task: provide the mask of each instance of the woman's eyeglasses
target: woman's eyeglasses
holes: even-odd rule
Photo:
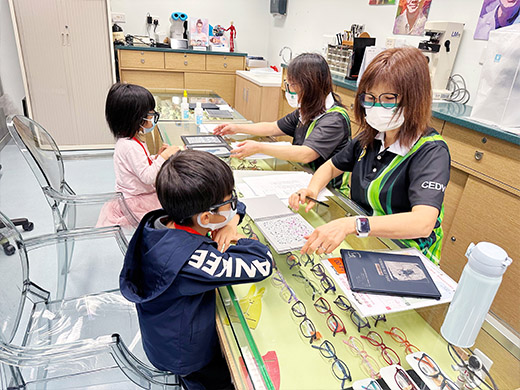
[[[291,310],[294,316],[302,320],[299,325],[299,329],[304,337],[309,339],[311,344],[316,340],[321,339],[321,335],[316,329],[314,325],[310,319],[306,315],[306,308],[302,301],[297,301],[291,306]]]
[[[420,349],[414,345],[409,342],[406,335],[405,334],[400,328],[396,327],[392,327],[390,331],[384,331],[385,333],[390,335],[394,341],[395,341],[401,344],[405,347],[405,351],[408,355],[409,354],[420,351]]]
[[[238,198],[235,190],[233,188],[231,198],[221,203],[215,205],[210,208],[209,211],[214,211],[223,206],[230,203],[232,211],[237,209],[237,206]]]
[[[325,358],[333,360],[332,367],[332,371],[336,378],[342,381],[341,388],[344,389],[345,387],[345,381],[351,381],[352,379],[348,366],[341,360],[337,357],[335,349],[333,345],[329,341],[325,340],[320,346],[312,345],[312,347],[318,349]]]
[[[359,99],[361,106],[367,109],[374,107],[382,107],[388,109],[392,109],[397,107],[397,99],[400,94],[394,93],[383,93],[376,97],[375,95],[368,93],[359,93]]]
[[[459,388],[457,385],[443,374],[438,366],[432,358],[425,353],[424,352],[420,358],[414,356],[414,359],[418,361],[418,366],[423,374],[429,377],[433,380],[440,390],[458,390]]]
[[[359,316],[355,309],[353,307],[348,299],[344,295],[339,295],[334,301],[338,308],[347,312],[350,312],[350,318],[353,323],[357,326],[359,333],[361,329],[366,327],[371,328],[370,324],[368,320]],[[375,322],[375,326],[376,328],[379,321],[386,321],[386,317],[383,315],[376,316],[372,316]]]
[[[362,335],[361,334],[361,338],[365,339],[372,345],[376,347],[381,348],[381,354],[385,362],[389,365],[396,364],[400,364],[400,359],[397,353],[392,349],[386,346],[383,341],[382,337],[378,333],[374,331],[370,331],[366,336]]]
[[[362,368],[365,374],[374,379],[380,379],[380,373],[379,375],[380,368],[378,364],[374,358],[369,355],[364,349],[362,342],[354,336],[350,336],[348,340],[342,340],[349,348],[352,353],[359,356],[362,360]]]
[[[394,376],[394,379],[396,383],[401,390],[418,390],[408,375],[402,368],[398,367],[397,366],[396,371],[396,372]]]
[[[322,264],[318,263],[311,268],[311,272],[317,277],[320,279],[320,284],[326,294],[329,291],[335,292],[336,291],[336,287],[334,283],[331,278],[327,275],[326,274],[325,270]]]
[[[285,89],[285,91],[293,95],[297,94],[296,93],[292,91],[291,92],[290,85],[286,80],[284,83]]]
[[[314,306],[319,313],[324,314],[328,314],[327,321],[327,325],[332,332],[334,337],[338,333],[342,333],[346,334],[346,330],[342,321],[337,315],[332,312],[330,305],[326,299],[319,297],[314,304]]]

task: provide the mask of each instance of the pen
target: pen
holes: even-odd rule
[[[329,205],[323,202],[313,198],[309,196],[306,196],[306,199],[313,201],[318,204],[322,205],[326,207],[330,207]]]

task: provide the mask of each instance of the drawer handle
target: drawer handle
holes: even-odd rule
[[[225,63],[223,64],[224,68],[227,68],[227,63]]]
[[[476,151],[475,152],[474,158],[478,161],[482,160],[484,152]]]
[[[144,52],[142,51],[139,53],[142,55],[144,55]]]
[[[184,65],[187,66],[188,65],[188,61],[184,61]]]
[[[452,242],[456,242],[456,237],[454,236],[452,236],[451,239]]]
[[[145,63],[145,59],[141,59],[140,61],[143,65]]]

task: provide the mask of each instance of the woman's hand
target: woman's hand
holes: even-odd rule
[[[317,193],[309,188],[303,188],[292,194],[289,199],[289,206],[296,212],[299,208],[300,204],[308,203],[304,211],[308,212],[315,206],[315,201],[307,200],[307,196],[317,199]]]
[[[230,135],[238,133],[238,126],[235,124],[225,123],[227,124],[222,124],[216,127],[213,131],[214,134],[223,136],[224,135]]]
[[[336,249],[345,238],[346,236],[355,232],[355,217],[344,217],[330,222],[315,229],[313,233],[306,237],[307,241],[301,250],[301,253],[311,254],[315,252],[319,255],[326,253],[330,253]]]
[[[160,153],[159,154],[166,160],[173,155],[177,153],[180,149],[179,147],[175,145],[171,145],[171,146],[166,145],[166,146],[162,152]],[[161,150],[165,145],[164,143],[162,148],[161,146]]]
[[[246,140],[237,144],[236,148],[231,151],[231,157],[235,157],[241,159],[252,155],[260,152],[261,144],[258,142],[250,140]]]

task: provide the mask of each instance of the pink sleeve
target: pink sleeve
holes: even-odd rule
[[[130,141],[125,143],[124,158],[126,162],[128,169],[134,173],[144,184],[150,185],[154,185],[158,172],[165,160],[160,155],[155,160],[154,155],[150,157],[153,164],[150,165],[143,148],[136,142],[132,140],[128,140]]]

